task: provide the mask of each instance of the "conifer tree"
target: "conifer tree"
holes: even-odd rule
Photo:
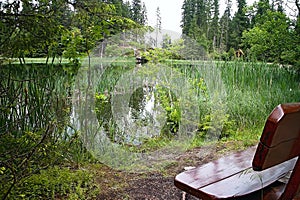
[[[182,13],[182,22],[181,20],[182,33],[186,35],[189,35],[190,29],[191,31],[192,23],[194,18],[195,12],[195,5],[194,0],[184,0],[182,8],[183,12]]]
[[[230,24],[230,31],[229,44],[232,48],[236,49],[240,48],[241,40],[243,31],[246,30],[249,26],[249,20],[247,16],[246,15],[246,0],[237,0],[238,5],[238,9],[233,18]]]
[[[141,0],[134,0],[132,1],[131,12],[131,19],[138,23],[142,25],[145,25],[147,20],[147,13],[145,4],[142,5]]]
[[[214,50],[219,47],[220,43],[219,42],[220,37],[219,28],[219,4],[218,0],[213,0],[213,3],[211,8],[212,12],[213,15],[212,20],[209,26],[210,27],[209,32],[208,40],[212,41],[212,46],[211,46]]]
[[[223,15],[222,16],[220,20],[220,50],[223,51],[228,51],[230,47],[229,46],[228,42],[229,36],[229,25],[231,22],[231,14],[230,9],[231,11],[232,4],[231,0],[228,0],[226,4],[226,8]]]
[[[161,16],[160,9],[161,8],[157,7],[156,14],[156,28],[155,26],[156,30],[156,39],[155,44],[157,48],[158,45],[158,33],[160,33],[162,28],[161,25]]]

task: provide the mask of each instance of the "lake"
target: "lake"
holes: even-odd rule
[[[177,155],[194,145],[198,146],[227,138],[238,138],[238,128],[242,127],[246,129],[261,126],[264,122],[264,113],[269,113],[269,109],[282,102],[291,102],[299,100],[299,75],[284,69],[238,62],[222,63],[203,61],[172,62],[138,65],[130,61],[111,61],[95,59],[90,62],[84,61],[80,67],[69,65],[46,66],[39,64],[1,66],[1,107],[0,130],[2,134],[1,146],[4,152],[16,143],[16,149],[30,149],[33,144],[37,145],[48,140],[53,143],[62,142],[71,142],[78,137],[82,146],[100,161],[112,167],[123,169],[143,170],[150,169],[157,164],[174,159]],[[253,138],[258,137],[254,134],[246,136]]]

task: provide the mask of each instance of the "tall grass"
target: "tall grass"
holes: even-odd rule
[[[35,181],[41,180],[43,175],[39,176],[40,171],[55,165],[78,164],[79,152],[84,158],[85,149],[75,133],[70,133],[70,117],[72,110],[72,103],[71,98],[72,92],[72,86],[77,69],[77,66],[67,65],[46,65],[42,64],[16,65],[11,64],[0,66],[0,175],[0,199],[41,199],[40,194],[32,194],[36,191],[42,192],[51,188],[52,192],[55,190],[53,186],[57,187],[61,186],[61,179],[51,179],[52,174],[43,178],[50,180],[42,185]],[[73,175],[67,171],[64,176]],[[68,178],[71,182],[73,177]]]
[[[176,62],[168,63],[177,68],[188,78],[198,85],[194,85],[198,95],[200,92],[199,107],[201,115],[199,120],[200,130],[202,136],[207,134],[207,130],[214,128],[211,123],[212,119],[222,120],[223,126],[220,138],[227,138],[231,140],[257,141],[267,117],[274,108],[278,105],[284,103],[296,102],[300,100],[300,75],[291,69],[284,68],[280,66],[264,63],[242,62],[238,61],[232,62],[216,62],[210,63],[207,61],[201,62],[187,62],[189,63]],[[211,112],[215,105],[211,100],[211,93],[217,92],[213,90],[220,92],[224,92],[225,95],[221,96],[222,100],[217,102],[226,110],[223,118],[214,116]],[[215,84],[212,91],[209,87],[211,83]],[[221,82],[222,88],[219,88],[216,82]],[[196,144],[203,144],[203,141],[201,141]],[[212,68],[207,70],[207,66]],[[206,69],[201,71],[204,67]],[[202,80],[204,83],[200,84]]]
[[[223,81],[227,89],[227,97],[226,99],[227,111],[230,115],[237,123],[239,127],[258,127],[263,125],[269,113],[279,104],[283,103],[296,102],[300,100],[300,81],[299,74],[295,73],[294,71],[283,68],[277,65],[272,65],[264,63],[225,62],[216,63],[218,67],[222,72]]]

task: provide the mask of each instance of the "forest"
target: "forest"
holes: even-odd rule
[[[106,38],[124,31],[136,28],[147,27],[147,8],[141,0],[126,1],[120,0],[101,0],[83,1],[69,0],[39,1],[20,0],[0,2],[0,11],[1,21],[0,52],[1,58],[17,58],[23,63],[25,57],[44,57],[48,58],[63,57],[71,59],[75,59],[83,55],[87,55],[94,47]],[[182,7],[182,17],[181,26],[183,35],[195,40],[207,50],[213,59],[226,60],[234,54],[240,48],[247,59],[288,64],[299,66],[299,44],[300,38],[299,1],[261,0],[248,7],[245,0],[237,0],[237,12],[232,13],[233,4],[232,0],[227,1],[224,13],[220,13],[219,0],[184,0]],[[157,26],[151,28],[164,28]]]
[[[158,36],[163,29],[159,7],[156,13],[157,23],[155,27],[149,27],[147,9],[143,0],[6,0],[0,3],[0,199],[170,199],[182,198],[182,193],[173,186],[173,175],[188,165],[201,164],[230,150],[234,151],[251,146],[257,143],[266,116],[278,103],[299,101],[300,43],[300,0],[259,0],[252,5],[247,5],[245,0],[226,0],[226,9],[221,13],[220,0],[184,0],[181,11],[181,22],[182,34],[180,39],[173,41],[169,35],[162,35],[162,43],[158,44]],[[145,45],[144,37],[148,32],[152,33],[149,44]],[[135,62],[140,55],[147,62],[142,64]],[[203,157],[197,159],[198,151],[204,151]],[[235,4],[238,11],[232,12]]]
[[[232,52],[238,49],[242,49],[249,59],[255,59],[270,62],[286,63],[299,65],[297,58],[299,55],[299,7],[299,1],[263,0],[259,0],[252,5],[247,7],[246,0],[237,0],[237,11],[231,14],[233,1],[227,1],[227,5],[224,13],[220,13],[219,4],[218,0],[207,1],[197,0],[185,0],[183,5],[182,28],[183,33],[195,39],[205,47],[209,52],[214,52],[217,57],[226,55],[226,52]],[[288,5],[293,5],[295,9],[290,8]]]

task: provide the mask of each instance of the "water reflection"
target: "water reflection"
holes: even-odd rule
[[[125,128],[121,131],[129,133],[125,135],[124,142],[129,144],[136,145],[141,145],[143,141],[148,140],[146,139],[156,137],[161,134],[161,130],[163,126],[166,122],[165,115],[166,115],[164,110],[157,99],[155,97],[155,86],[144,85],[144,86],[137,88],[133,93],[130,98],[129,103],[129,109],[127,114],[123,118],[121,127]],[[115,138],[115,140],[121,142],[121,138]],[[130,129],[130,131],[126,130],[124,129]]]
[[[119,144],[132,145],[140,145],[148,139],[160,136],[164,134],[170,136],[171,130],[167,124],[168,121],[171,124],[178,124],[180,119],[173,120],[168,117],[167,106],[170,107],[175,104],[170,97],[162,94],[162,90],[169,94],[172,93],[165,88],[163,89],[157,86],[157,82],[153,81],[152,82],[144,81],[135,87],[134,80],[127,80],[132,83],[130,89],[118,88],[117,83],[120,79],[115,77],[116,73],[111,71],[119,70],[119,71],[123,70],[122,73],[126,73],[126,70],[112,67],[106,69],[105,73],[102,77],[109,78],[113,78],[106,75],[105,74],[113,74],[116,81],[112,82],[110,81],[101,81],[97,86],[98,90],[103,91],[102,93],[97,90],[95,108],[99,124],[103,127],[111,141]],[[113,90],[109,91],[112,85],[107,85],[107,82],[114,84]],[[119,105],[112,105],[114,100]],[[162,101],[165,101],[164,106]],[[123,100],[128,99],[128,101]]]
[[[112,64],[108,63],[93,63],[90,65],[83,64],[79,72],[74,86],[73,107],[72,119],[75,127],[80,131],[83,141],[87,148],[93,152],[100,160],[111,166],[119,168],[130,166],[132,164],[150,165],[150,160],[156,161],[162,159],[167,159],[168,156],[173,155],[178,151],[182,150],[192,137],[197,128],[199,115],[197,101],[198,97],[190,87],[184,75],[176,69],[166,66],[155,65],[137,66],[133,63]],[[144,152],[139,151],[146,148],[144,148],[147,143],[153,145]]]

